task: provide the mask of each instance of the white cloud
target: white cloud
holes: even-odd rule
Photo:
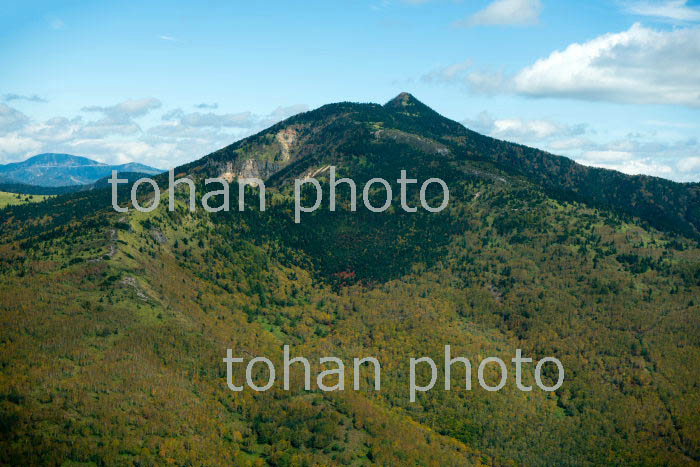
[[[30,138],[21,136],[16,133],[12,133],[6,135],[0,136],[0,161],[8,160],[8,157],[13,159],[18,155],[24,158],[33,155],[42,147],[41,143]]]
[[[202,103],[195,105],[196,108],[203,109],[208,109],[213,110],[218,108],[218,103]]]
[[[536,120],[526,121],[519,119],[508,119],[495,121],[495,128],[494,133],[498,135],[511,136],[530,136],[541,139],[564,133],[568,133],[572,130],[562,128],[561,126],[546,120]]]
[[[35,94],[31,95],[24,95],[14,94],[10,93],[3,96],[3,100],[6,102],[17,101],[24,101],[38,103],[45,103],[49,101]]]
[[[552,138],[562,138],[581,135],[587,131],[586,125],[568,125],[544,119],[533,119],[529,120],[518,118],[497,119],[487,112],[483,111],[473,119],[468,119],[462,122],[466,127],[499,139],[514,140],[522,143],[537,144]]]
[[[97,120],[84,122],[80,120],[74,120],[74,125],[72,132],[72,137],[83,139],[98,139],[116,135],[127,136],[139,134],[143,131],[134,119],[144,116],[163,105],[159,100],[153,97],[148,98],[128,100],[111,106],[89,106],[81,108],[85,112],[101,113],[104,117]],[[65,125],[66,121],[53,121],[54,125]]]
[[[100,140],[76,140],[68,143],[69,152],[74,152],[80,154],[90,154],[97,158],[103,159],[105,155],[109,155],[109,161],[116,163],[140,162],[147,161],[147,164],[152,164],[157,167],[164,168],[172,166],[173,161],[172,156],[177,155],[177,146],[173,143],[153,143],[145,141],[122,141]]]
[[[499,25],[530,25],[538,22],[542,9],[542,5],[541,0],[495,0],[484,9],[476,13],[466,20],[456,24],[462,26]]]
[[[466,61],[436,69],[428,73],[424,74],[421,78],[424,82],[445,83],[450,83],[459,80],[465,79],[466,73],[472,66],[472,60],[466,60]]]
[[[509,94],[541,98],[566,98],[593,101],[603,101],[634,104],[658,104],[700,107],[700,27],[679,28],[667,31],[651,29],[636,23],[627,31],[602,35],[587,42],[571,44],[563,50],[557,51],[512,75],[502,71],[486,70],[474,70],[471,61],[465,61],[433,70],[421,76],[421,81],[434,84],[449,84],[462,86],[470,92],[489,95]]]
[[[602,163],[607,162],[611,162],[628,161],[634,158],[633,154],[629,151],[609,150],[597,150],[593,151],[587,151],[583,153],[582,159],[589,161],[599,162]]]
[[[672,178],[674,175],[674,170],[672,166],[654,162],[647,158],[641,159],[625,160],[618,162],[610,162],[602,163],[595,160],[581,159],[575,161],[581,164],[589,166],[609,169],[614,170],[630,175],[648,175],[666,178]]]
[[[558,153],[563,151],[565,152],[579,149],[585,147],[589,147],[594,144],[589,138],[585,137],[574,137],[572,138],[556,139],[550,142],[545,147],[552,152]]]
[[[153,110],[161,107],[162,104],[157,98],[149,98],[137,99],[124,101],[118,104],[110,106],[87,106],[81,110],[88,112],[98,112],[102,113],[107,117],[116,120],[124,120],[143,116]]]
[[[466,81],[469,88],[472,92],[483,94],[492,95],[507,91],[510,87],[510,82],[508,78],[503,72],[495,71],[489,71],[477,70],[466,75]]]
[[[257,126],[263,127],[267,127],[286,119],[294,115],[308,111],[309,107],[304,104],[294,104],[296,105],[284,106],[280,106],[275,109],[269,114],[260,119]]]
[[[693,181],[697,182],[700,181],[700,155],[700,151],[695,153],[699,155],[684,158],[678,161],[677,166],[678,179],[684,181]]]
[[[435,69],[421,76],[420,80],[426,83],[437,84],[455,84],[463,86],[471,92],[489,95],[497,94],[505,91],[510,85],[509,80],[503,72],[498,71],[472,70],[472,64],[471,60],[470,60]]]
[[[635,23],[629,30],[619,33],[607,34],[581,44],[576,43],[543,59],[524,69],[514,79],[515,91],[520,94],[536,97],[559,97],[632,103],[675,104],[700,108],[700,28],[688,28],[669,31],[656,31]]]
[[[63,117],[54,117],[42,122],[34,122],[23,129],[22,133],[30,137],[35,140],[48,144],[58,144],[71,139],[75,138],[85,124],[81,117],[77,117],[70,119]]]
[[[0,134],[7,133],[18,129],[28,123],[29,119],[26,115],[16,109],[15,109],[4,104],[0,104]]]
[[[658,176],[678,181],[700,181],[700,142],[694,137],[683,139],[669,140],[667,136],[657,135],[655,130],[645,133],[632,133],[613,140],[603,140],[597,132],[584,124],[567,124],[548,119],[497,118],[484,110],[475,117],[461,122],[467,127],[475,131],[497,138],[516,142],[566,156],[584,165],[613,169],[629,174],[644,174]]]
[[[695,156],[691,157],[684,158],[678,161],[677,166],[678,179],[684,181],[700,181],[700,156]]]
[[[700,156],[695,157],[689,157],[681,160],[678,164],[679,169],[690,172],[694,171],[696,172],[700,172]]]
[[[675,128],[684,129],[697,128],[699,125],[695,123],[685,122],[672,121],[658,120],[648,120],[643,123],[659,127]]]
[[[634,2],[627,5],[627,11],[633,14],[671,20],[687,22],[693,22],[700,21],[700,9],[689,7],[687,0],[669,0],[661,2],[657,1],[653,2],[646,1],[642,2]]]
[[[625,138],[612,141],[597,143],[587,139],[580,141],[580,146],[572,145],[566,150],[568,155],[581,164],[618,170],[628,174],[644,174],[658,176],[678,181],[700,181],[700,167],[699,163],[700,145],[695,138],[668,142],[650,140],[642,135],[629,135]]]
[[[166,41],[174,42],[178,40],[177,39],[171,36],[167,35],[161,35],[160,34],[159,39]]]
[[[308,106],[299,104],[285,107],[278,107],[269,114],[265,115],[257,115],[250,112],[228,113],[202,113],[198,112],[186,113],[180,109],[175,109],[165,113],[161,118],[167,123],[156,128],[159,133],[173,133],[173,131],[187,131],[191,129],[208,128],[212,129],[231,128],[243,129],[264,128],[298,113],[308,110]]]
[[[493,116],[487,111],[482,111],[475,117],[466,119],[461,122],[464,126],[474,131],[485,134],[490,135],[495,127],[495,120]]]
[[[166,121],[176,121],[185,127],[203,127],[220,128],[224,127],[235,128],[250,128],[254,126],[255,122],[255,118],[251,112],[243,112],[231,114],[201,113],[200,112],[186,113],[179,109],[175,109],[164,114],[162,119]]]
[[[138,134],[142,131],[140,126],[131,120],[116,120],[108,118],[95,121],[86,122],[76,129],[75,135],[82,138],[97,139],[115,135],[120,135],[125,136]]]

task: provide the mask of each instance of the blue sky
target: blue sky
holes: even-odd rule
[[[439,112],[485,134],[538,147],[590,164],[684,181],[700,181],[700,2],[677,0],[591,0],[584,2],[564,0],[399,0],[275,2],[103,2],[82,1],[46,2],[29,0],[4,6],[0,21],[0,162],[19,161],[39,152],[66,152],[115,163],[133,160],[164,168],[193,160],[294,113],[335,101],[383,102],[406,90]]]

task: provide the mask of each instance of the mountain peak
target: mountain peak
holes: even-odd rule
[[[411,106],[417,104],[422,104],[413,95],[407,92],[402,92],[385,104],[385,107],[391,108],[406,107]]]
[[[411,94],[407,92],[402,92],[385,104],[384,108],[398,114],[410,117],[431,118],[438,118],[453,123],[447,119],[444,118],[431,108],[420,101]]]

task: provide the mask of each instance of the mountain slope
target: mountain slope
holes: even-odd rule
[[[186,209],[186,192],[177,192],[177,210],[168,212],[165,177],[161,175],[161,206],[150,213],[115,213],[109,206],[109,189],[60,196],[31,206],[12,206],[0,214],[0,463],[20,464],[47,463],[241,465],[513,465],[694,464],[700,463],[700,373],[694,363],[700,356],[700,250],[697,240],[677,230],[661,231],[638,218],[571,199],[571,191],[555,190],[527,171],[538,165],[549,175],[564,161],[479,136],[440,116],[407,94],[386,105],[339,103],[302,114],[176,170],[198,179],[198,194],[204,193],[203,177],[262,175],[268,186],[268,209],[259,212],[254,190],[248,193],[245,211],[213,214]],[[442,177],[450,186],[451,204],[440,214],[348,211],[348,191],[340,191],[338,212],[323,207],[294,224],[290,180],[314,172],[324,183],[329,163],[360,184],[376,175],[394,181],[402,168],[413,178]],[[382,362],[382,391],[373,391],[367,373],[362,375],[363,390],[332,393],[302,391],[300,370],[292,373],[292,390],[230,392],[221,360],[229,347],[242,357],[268,356],[280,369],[283,343],[312,361],[315,376],[319,357],[333,355],[349,362],[352,357],[375,356]],[[498,356],[509,363],[517,347],[534,359],[555,355],[566,368],[565,385],[554,393],[517,391],[511,372],[505,390],[493,394],[481,389],[473,376],[473,390],[464,390],[464,372],[453,371],[451,391],[443,391],[443,377],[414,403],[408,400],[408,358],[428,355],[442,368],[444,344],[476,365],[485,356]],[[689,195],[694,186],[674,184],[665,189]],[[416,189],[409,190],[409,205],[418,204]],[[534,385],[532,369],[524,374],[524,384]],[[242,382],[245,366],[236,368],[235,379]],[[555,374],[545,369],[543,379],[550,385]],[[237,190],[231,189],[231,207],[237,206]],[[494,385],[498,375],[486,372],[487,381]],[[424,367],[418,374],[419,382],[429,378]],[[675,202],[650,198],[656,204]]]
[[[302,174],[321,169],[329,164],[354,164],[362,158],[371,158],[374,152],[386,151],[387,142],[405,151],[386,165],[402,162],[400,157],[409,157],[412,152],[426,152],[436,157],[430,161],[432,171],[437,163],[454,175],[479,171],[475,164],[484,163],[487,172],[495,171],[522,177],[546,190],[547,194],[558,199],[584,202],[594,206],[641,218],[656,228],[700,238],[700,183],[678,183],[650,176],[629,176],[616,171],[582,166],[569,159],[524,146],[487,137],[467,129],[460,124],[441,116],[408,93],[402,93],[385,105],[344,103],[327,105],[313,111],[303,113],[183,167],[181,172],[203,173],[233,179],[239,176],[253,176],[270,177],[272,185],[282,183]],[[414,169],[422,170],[420,161],[413,161]],[[374,163],[381,163],[381,159],[375,156]]]
[[[0,181],[4,184],[17,184],[34,185],[48,187],[57,187],[83,185],[93,183],[99,179],[111,175],[111,170],[117,170],[121,172],[137,172],[151,175],[155,175],[163,171],[137,163],[130,163],[118,165],[108,165],[87,158],[65,154],[46,153],[34,156],[22,162],[0,165]]]

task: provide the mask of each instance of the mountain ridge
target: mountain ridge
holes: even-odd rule
[[[41,187],[66,187],[88,185],[111,174],[112,169],[122,172],[136,172],[151,175],[155,175],[163,171],[135,162],[113,165],[107,164],[84,157],[61,153],[43,153],[31,157],[23,161],[0,165],[0,180],[3,184],[30,185]]]
[[[640,217],[655,227],[700,238],[700,183],[684,183],[643,175],[627,175],[613,170],[583,166],[566,157],[522,145],[485,136],[439,114],[405,91],[383,105],[344,102],[326,105],[294,116],[179,168],[179,172],[205,173],[209,176],[221,176],[230,180],[240,177],[256,177],[271,181],[272,185],[289,182],[292,178],[309,174],[331,163],[341,165],[349,159],[342,156],[343,151],[356,153],[349,158],[361,157],[357,151],[372,150],[371,146],[382,139],[391,138],[411,151],[439,146],[445,163],[453,167],[466,163],[483,163],[513,176],[521,176],[542,187],[558,199],[584,202],[596,207],[616,210],[627,215]],[[284,146],[279,141],[283,134],[288,140]],[[333,135],[344,135],[344,141]]]

